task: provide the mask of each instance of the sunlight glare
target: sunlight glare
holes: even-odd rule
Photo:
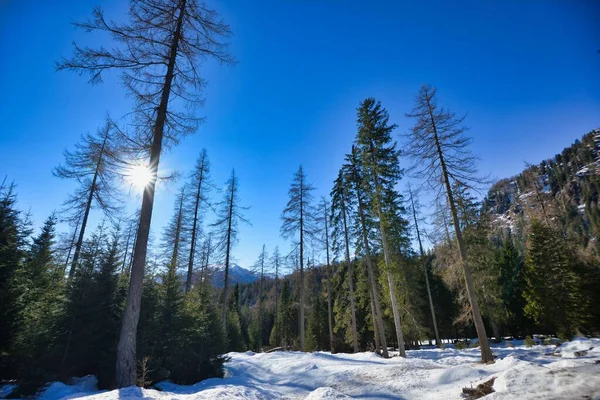
[[[131,184],[139,189],[144,189],[153,179],[152,172],[147,166],[139,164],[131,167],[128,175],[128,179]]]

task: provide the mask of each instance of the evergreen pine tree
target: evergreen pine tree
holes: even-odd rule
[[[334,254],[338,254],[343,248],[347,270],[347,287],[350,309],[350,323],[352,334],[352,341],[354,353],[359,351],[356,315],[356,304],[353,266],[350,257],[350,239],[352,222],[349,221],[353,204],[348,195],[348,182],[344,177],[343,170],[340,170],[334,184],[331,194],[332,201],[330,222],[332,226],[333,248]]]
[[[311,312],[308,319],[307,330],[307,347],[308,351],[324,351],[331,348],[329,336],[327,303],[323,296],[319,294],[316,295],[313,300]]]
[[[232,258],[232,250],[237,242],[238,228],[239,222],[250,223],[244,216],[242,212],[248,208],[239,205],[239,183],[234,170],[232,170],[232,174],[226,184],[227,185],[224,198],[218,205],[217,219],[212,225],[216,230],[217,243],[216,247],[220,254],[224,260],[224,282],[221,302],[223,330],[227,332],[228,299],[229,297],[229,269]]]
[[[580,282],[575,270],[570,247],[560,235],[537,220],[533,220],[531,227],[524,267],[525,289],[523,294],[526,301],[524,311],[543,327],[554,330],[562,337],[569,338],[581,325],[583,308],[580,302],[579,293]]]
[[[357,111],[358,136],[356,140],[359,156],[364,166],[364,178],[365,190],[371,195],[373,212],[379,218],[379,232],[384,258],[385,273],[389,290],[400,357],[406,356],[395,280],[393,270],[398,268],[394,264],[392,255],[393,251],[391,241],[392,229],[395,228],[396,240],[401,239],[408,241],[407,222],[400,217],[404,210],[401,204],[402,196],[395,190],[395,186],[402,177],[399,161],[400,152],[391,137],[392,131],[396,128],[395,124],[389,124],[389,117],[387,111],[374,98],[368,98],[361,103]]]
[[[312,192],[315,188],[307,182],[302,166],[300,166],[294,177],[293,181],[289,190],[289,200],[282,214],[281,218],[283,222],[280,230],[283,237],[287,239],[294,237],[298,233],[299,259],[299,277],[300,281],[299,286],[299,319],[298,323],[300,338],[300,350],[304,352],[305,346],[305,294],[304,263],[305,248],[308,239],[314,237],[317,230],[315,225],[316,219],[316,215],[312,204],[313,200]]]
[[[0,183],[0,375],[9,378],[15,378],[15,369],[10,367],[13,363],[10,351],[22,321],[21,315],[22,307],[20,300],[23,288],[22,281],[22,271],[25,254],[26,239],[30,231],[21,213],[16,206],[17,198],[14,190],[15,186],[4,181]]]
[[[374,260],[372,249],[374,243],[372,235],[376,225],[372,214],[370,213],[369,200],[365,192],[364,167],[359,158],[359,150],[353,145],[351,153],[346,156],[347,163],[343,167],[344,173],[350,183],[349,190],[349,195],[356,200],[355,218],[353,218],[355,225],[356,249],[357,253],[362,253],[367,269],[370,303],[372,310],[371,315],[373,319],[373,327],[375,335],[375,347],[376,351],[381,350],[384,357],[389,357],[380,300],[379,287],[375,270]]]

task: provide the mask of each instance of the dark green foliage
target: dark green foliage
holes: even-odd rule
[[[525,262],[524,276],[526,284],[523,295],[526,301],[525,310],[526,315],[530,316],[543,327],[557,333],[563,337],[569,337],[583,325],[587,309],[585,300],[581,295],[581,279],[576,270],[578,261],[575,256],[573,247],[556,232],[539,221],[533,221],[531,228]]]
[[[282,289],[280,299],[280,307],[279,305],[280,314],[279,318],[280,322],[280,341],[279,345],[288,348],[295,348],[298,343],[298,311],[294,304],[292,293],[291,283],[289,280],[285,280],[282,285]],[[272,342],[272,346],[276,346],[276,342]]]
[[[0,183],[0,377],[14,377],[14,369],[10,367],[10,356],[9,352],[20,324],[21,305],[19,301],[20,291],[22,287],[19,274],[22,269],[25,255],[26,238],[29,233],[29,229],[25,222],[21,213],[16,207],[17,198],[14,189],[14,185],[4,182]]]
[[[307,331],[307,351],[324,351],[330,349],[328,326],[328,319],[326,299],[322,296],[318,295],[313,299],[311,311],[308,318]]]

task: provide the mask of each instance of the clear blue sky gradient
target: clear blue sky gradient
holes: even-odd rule
[[[398,126],[397,133],[407,132],[412,122],[403,115],[412,109],[412,100],[423,82],[437,86],[440,103],[458,113],[466,113],[482,172],[500,178],[519,173],[525,162],[537,162],[558,152],[585,133],[600,126],[600,1],[406,1],[278,0],[262,1],[224,0],[213,4],[232,27],[231,51],[239,61],[233,68],[207,63],[204,68],[207,103],[200,113],[208,118],[198,132],[162,158],[162,170],[190,171],[201,148],[206,147],[212,162],[214,181],[222,186],[233,167],[240,178],[242,204],[252,206],[247,215],[254,225],[242,228],[235,256],[243,267],[255,261],[264,242],[270,250],[278,243],[284,252],[290,247],[279,237],[280,217],[293,173],[303,164],[310,183],[317,187],[316,196],[327,194],[355,134],[355,108],[368,95],[381,100]],[[90,86],[85,78],[66,72],[55,72],[55,61],[72,53],[72,40],[81,44],[102,43],[102,39],[77,30],[69,22],[86,18],[97,3],[114,19],[122,18],[127,6],[126,1],[63,1],[5,0],[0,3],[0,121],[0,174],[17,183],[21,208],[30,209],[37,225],[63,202],[74,185],[53,177],[50,170],[62,160],[62,149],[72,147],[82,133],[96,130],[107,111],[117,118],[129,111],[129,104],[115,76],[109,76],[103,85]],[[153,222],[154,236],[159,236],[170,214],[178,184],[161,188],[157,194]]]

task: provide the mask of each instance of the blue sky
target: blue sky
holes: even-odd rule
[[[317,187],[316,197],[327,194],[355,134],[355,108],[364,97],[375,96],[389,111],[392,121],[398,124],[397,134],[407,132],[412,122],[403,116],[412,109],[412,99],[423,82],[437,86],[440,103],[458,113],[466,113],[482,173],[501,178],[520,172],[525,161],[536,163],[555,154],[585,133],[600,125],[600,3],[596,1],[405,1],[279,0],[259,1],[225,0],[213,3],[232,28],[231,51],[239,62],[234,66],[204,65],[207,104],[199,113],[207,119],[197,132],[161,159],[163,169],[189,172],[201,148],[206,147],[212,163],[214,183],[222,185],[234,167],[240,179],[242,205],[252,206],[247,215],[253,226],[242,227],[235,255],[241,266],[248,266],[256,259],[264,242],[269,250],[278,243],[284,252],[289,246],[279,237],[280,217],[293,174],[302,163],[310,182]],[[62,204],[73,185],[53,177],[50,170],[61,161],[63,148],[72,147],[82,133],[96,130],[107,111],[117,118],[129,111],[130,104],[114,75],[98,86],[89,85],[86,78],[67,72],[55,72],[54,62],[70,54],[73,40],[83,45],[97,39],[75,29],[69,22],[87,17],[95,4],[102,6],[109,16],[119,19],[126,10],[127,2],[114,0],[41,2],[32,0],[7,0],[0,2],[0,97],[0,175],[18,183],[20,207],[31,211],[37,224]],[[179,184],[161,188],[156,197],[153,230],[158,237],[172,210],[173,198]]]

